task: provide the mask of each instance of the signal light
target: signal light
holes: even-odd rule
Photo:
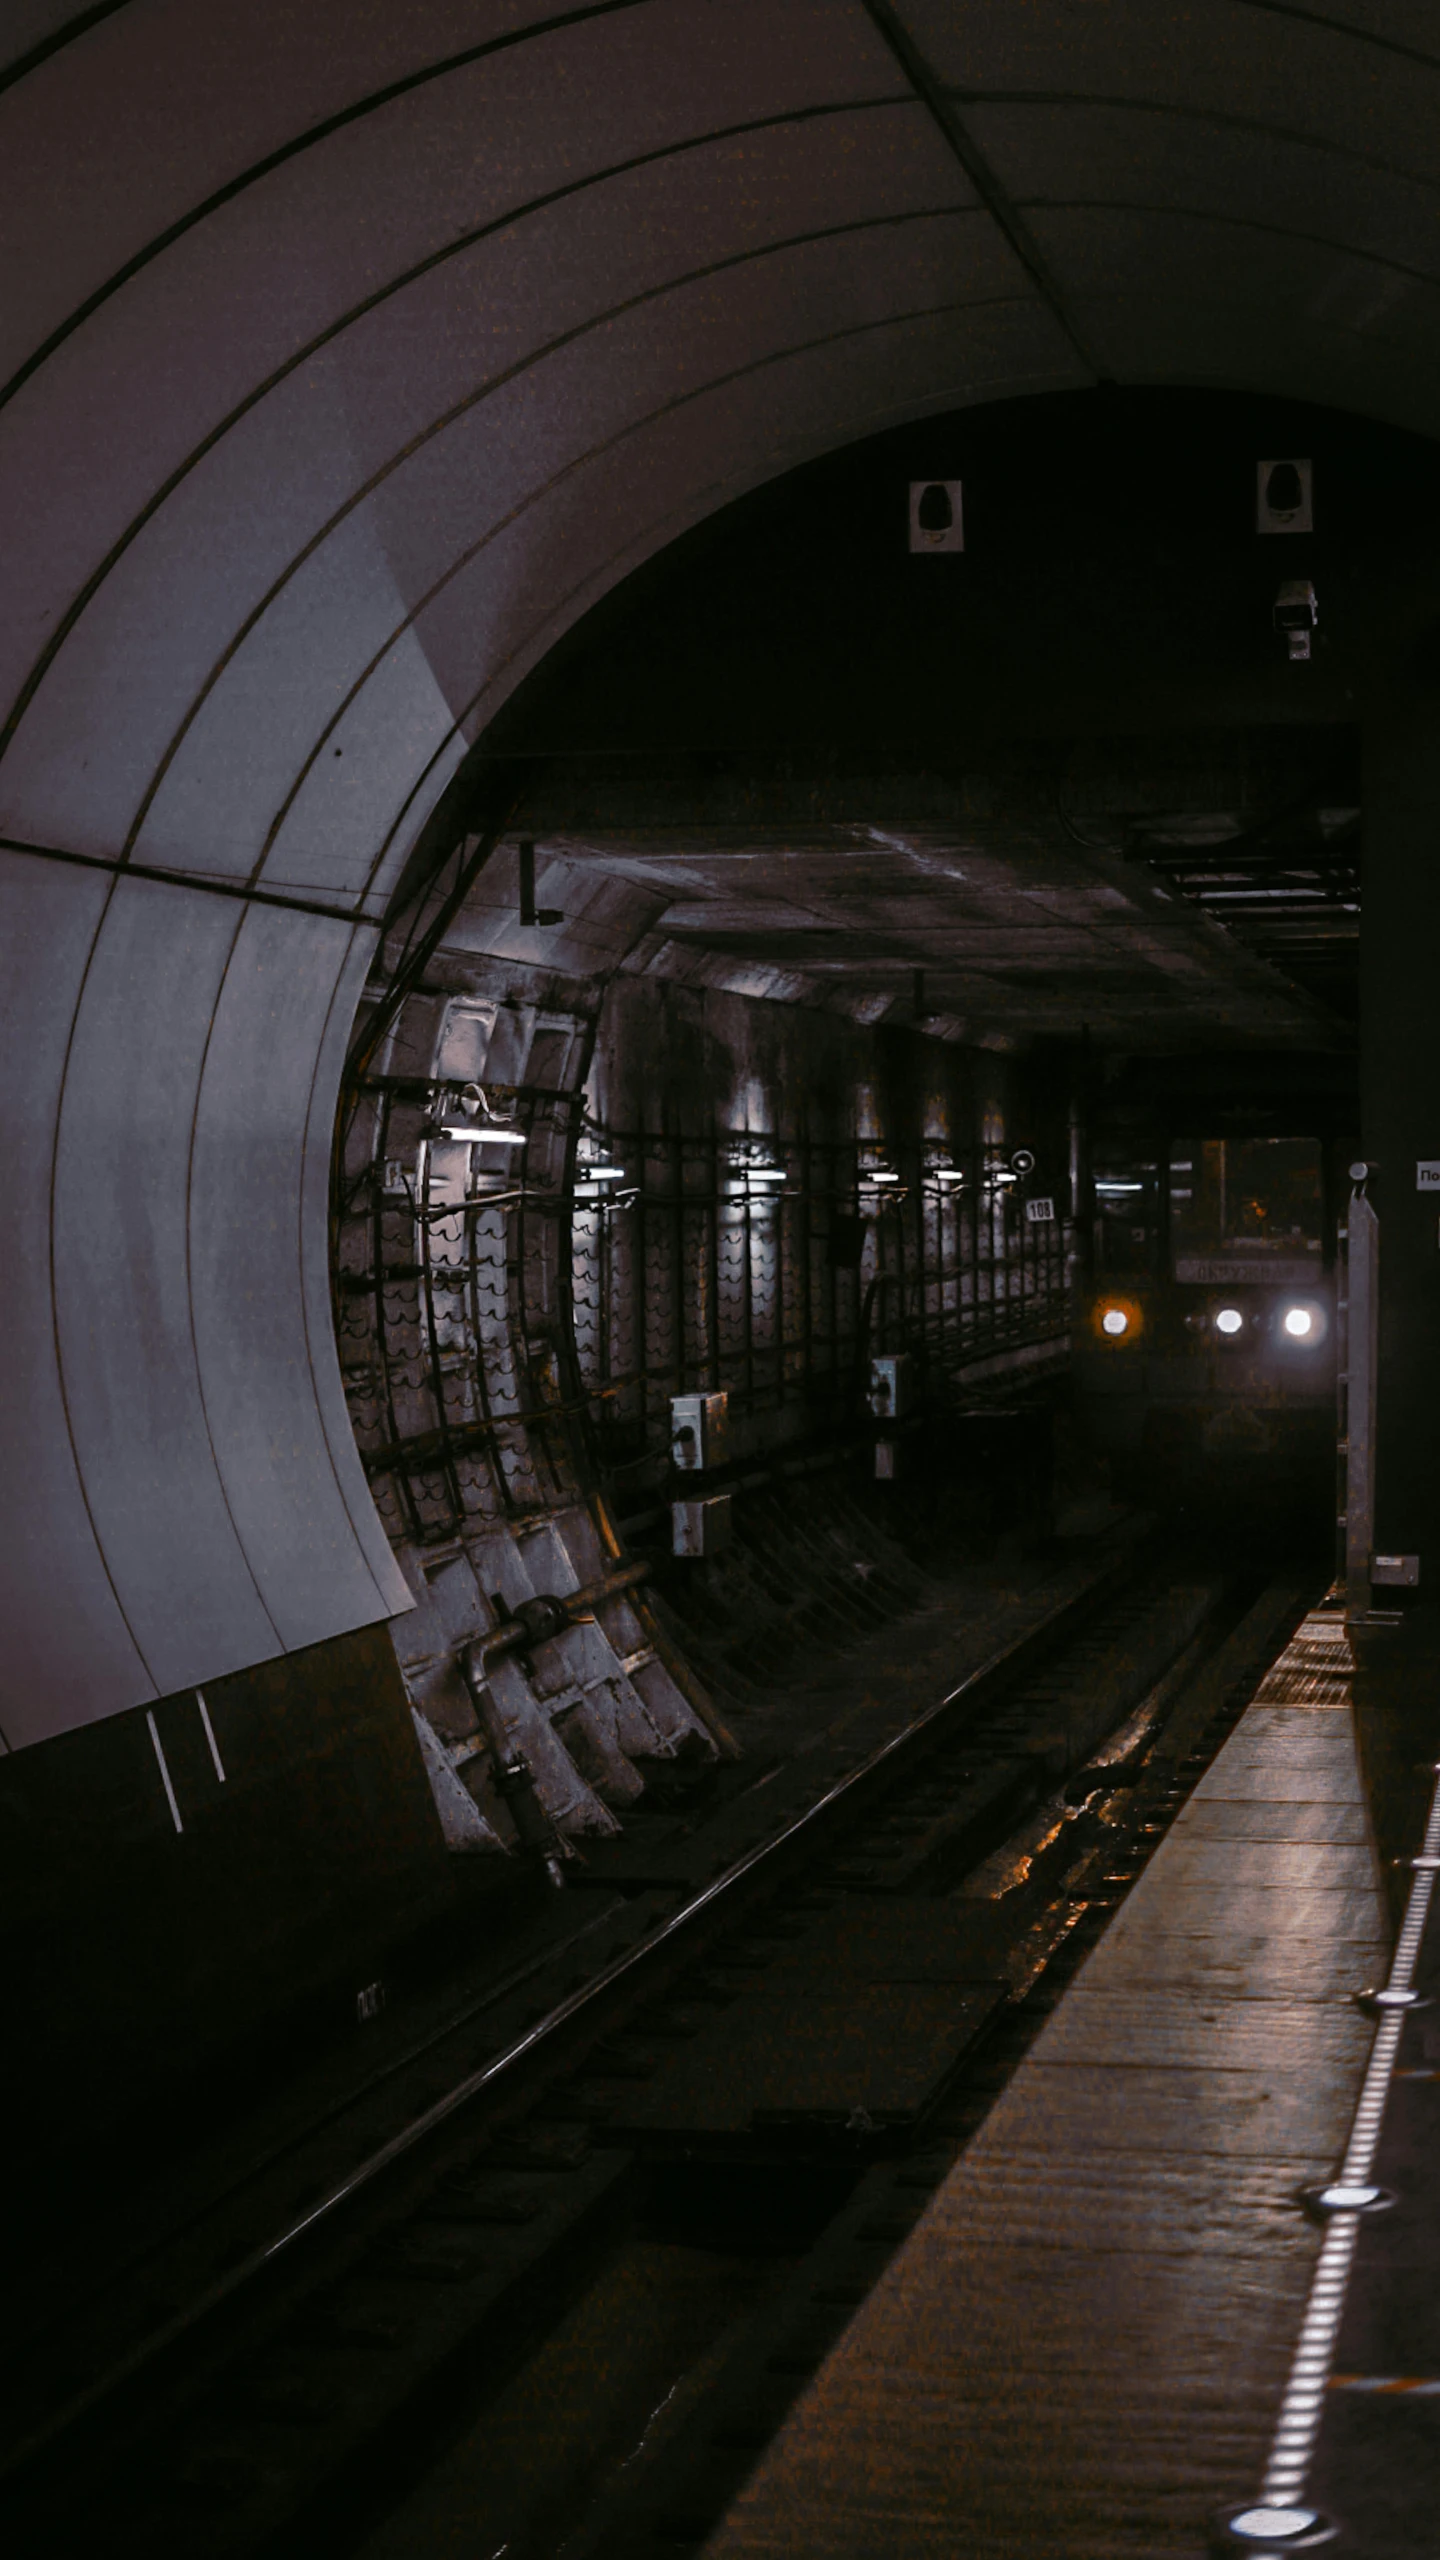
[[[1286,1334],[1296,1339],[1303,1339],[1311,1335],[1315,1328],[1315,1321],[1310,1309],[1300,1306],[1293,1306],[1286,1311],[1283,1321]]]
[[[1214,1320],[1216,1328],[1224,1337],[1232,1338],[1240,1333],[1243,1327],[1244,1319],[1241,1311],[1233,1307],[1222,1307],[1217,1313]]]

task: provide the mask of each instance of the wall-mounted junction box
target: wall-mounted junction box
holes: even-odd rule
[[[728,1451],[728,1395],[723,1391],[709,1394],[689,1394],[670,1399],[671,1457],[676,1469],[700,1472],[724,1464]]]
[[[913,1402],[913,1364],[910,1354],[875,1355],[870,1361],[867,1400],[869,1411],[879,1419],[891,1419],[907,1414]]]
[[[1264,534],[1309,532],[1313,530],[1313,465],[1309,459],[1270,459],[1257,462],[1257,532]]]
[[[1420,1579],[1420,1560],[1418,1555],[1375,1554],[1372,1558],[1370,1580],[1375,1586],[1413,1588],[1418,1586]]]
[[[676,1557],[707,1558],[723,1554],[730,1547],[732,1536],[731,1499],[727,1493],[702,1499],[672,1501],[672,1552]]]
[[[909,547],[911,552],[959,552],[964,550],[962,499],[962,483],[957,480],[922,480],[910,482],[909,527]]]

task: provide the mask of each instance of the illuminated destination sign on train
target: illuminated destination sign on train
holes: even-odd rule
[[[1285,1287],[1314,1282],[1317,1265],[1315,1259],[1280,1258],[1258,1253],[1254,1258],[1177,1256],[1174,1267],[1176,1282],[1225,1287],[1258,1281]]]

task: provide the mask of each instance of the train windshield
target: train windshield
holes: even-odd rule
[[[1312,1138],[1178,1139],[1172,1149],[1169,1168],[1170,1228],[1176,1281],[1224,1285],[1254,1279],[1300,1284],[1315,1274],[1322,1257],[1323,1192],[1320,1144]]]

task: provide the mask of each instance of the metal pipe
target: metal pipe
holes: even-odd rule
[[[1375,1431],[1378,1358],[1378,1219],[1363,1187],[1369,1168],[1360,1168],[1347,1217],[1346,1431],[1345,1576],[1347,1613],[1362,1616],[1370,1609],[1375,1505]]]

